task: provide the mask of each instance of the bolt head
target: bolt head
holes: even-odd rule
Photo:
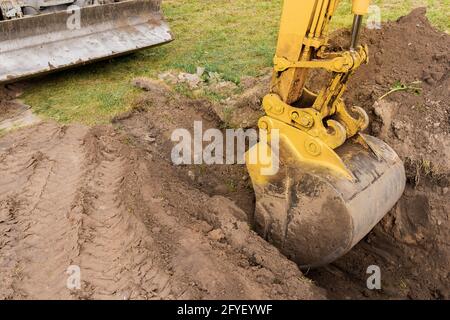
[[[260,129],[266,130],[268,129],[268,125],[267,122],[263,121],[262,120],[259,124]]]

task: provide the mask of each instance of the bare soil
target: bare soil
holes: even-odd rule
[[[144,89],[133,110],[116,118],[111,125],[90,128],[78,125],[62,126],[52,122],[44,122],[6,134],[0,140],[0,298],[81,299],[240,299],[403,298],[448,299],[449,289],[449,148],[449,36],[433,29],[426,20],[423,10],[417,10],[398,21],[383,25],[382,30],[366,31],[361,40],[370,45],[372,61],[354,76],[345,99],[348,105],[359,105],[368,110],[372,118],[371,133],[384,139],[396,149],[405,162],[408,174],[408,185],[404,196],[382,223],[347,255],[329,266],[302,274],[296,266],[251,230],[247,221],[254,208],[254,196],[245,167],[240,165],[174,166],[170,159],[172,131],[177,128],[192,129],[195,120],[202,120],[204,129],[231,126],[252,127],[260,114],[260,102],[267,89],[269,76],[243,79],[244,92],[219,103],[187,98],[176,93],[163,83],[147,79],[136,79],[135,84]],[[381,266],[383,290],[370,292],[366,287],[366,268],[371,265]],[[409,83],[423,80],[421,95],[399,91],[377,101],[397,81]],[[82,290],[68,290],[66,269],[72,265],[80,266]],[[8,118],[10,96],[1,96],[0,117]],[[340,31],[333,36],[333,44],[348,42],[348,31]],[[327,81],[321,73],[316,73],[310,87],[317,87]]]
[[[245,220],[246,214],[228,198],[218,195],[208,194],[174,168],[168,159],[162,137],[157,142],[149,142],[149,136],[157,133],[146,113],[141,116],[137,114],[117,125],[92,128],[81,126],[63,126],[46,122],[8,134],[0,140],[0,298],[7,299],[272,299],[319,299],[324,297],[324,293],[303,276],[296,266],[250,230]],[[69,290],[66,285],[68,277],[67,268],[74,265],[81,269],[81,290]],[[218,176],[228,174],[224,170]]]
[[[20,86],[15,85],[15,86],[10,85],[5,87],[0,87],[0,122],[6,119],[13,118],[17,113],[17,102],[13,100],[21,94]]]
[[[450,257],[450,204],[448,191],[450,174],[450,71],[450,36],[434,29],[425,17],[425,9],[418,9],[394,22],[384,24],[381,30],[366,30],[361,41],[370,47],[370,63],[362,67],[352,79],[345,99],[348,105],[358,105],[369,111],[372,121],[369,133],[381,138],[390,144],[405,162],[408,184],[404,195],[396,206],[371,234],[347,255],[326,268],[313,271],[307,275],[328,291],[330,298],[401,298],[424,299],[449,299],[450,289],[449,273]],[[369,265],[381,266],[383,290],[379,291],[370,291],[365,288],[366,270]],[[421,93],[399,91],[379,100],[398,81],[406,85],[420,80]],[[332,41],[335,45],[348,39],[349,31],[343,30],[335,34]]]

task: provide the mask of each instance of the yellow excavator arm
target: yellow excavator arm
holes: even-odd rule
[[[318,61],[315,63],[307,63],[313,59],[317,59],[319,51],[327,45],[330,21],[336,10],[339,0],[304,0],[300,1],[290,0],[286,0],[284,4],[281,21],[275,61],[275,74],[272,85],[272,91],[280,95],[281,99],[287,103],[292,103],[298,100],[302,92],[308,72],[308,68],[321,67],[327,67],[326,61]],[[354,27],[356,27],[351,48],[356,46],[357,35],[361,26],[362,15],[367,14],[370,2],[369,0],[353,0],[353,12],[355,16]],[[327,66],[332,68],[337,61]],[[288,70],[279,69],[291,66]]]
[[[368,47],[357,46],[357,41],[361,26],[362,18],[368,11],[369,0],[353,0],[353,10],[355,17],[351,42],[348,51],[328,53],[327,48],[330,22],[340,0],[285,0],[281,19],[280,30],[276,53],[274,60],[274,74],[272,79],[271,90],[272,95],[264,106],[268,115],[287,123],[292,123],[300,129],[312,133],[316,131],[316,135],[334,149],[342,145],[345,141],[367,127],[368,123],[368,117],[362,109],[357,108],[353,110],[357,117],[353,117],[347,110],[341,98],[346,88],[346,84],[351,74],[362,64],[368,61]],[[321,68],[333,73],[333,77],[328,87],[317,94],[311,92],[304,87],[310,69]],[[310,109],[298,112],[293,106],[298,103],[304,109]],[[274,112],[273,104],[280,106],[276,109],[283,109],[284,113]],[[332,135],[328,134],[328,126],[334,131]],[[329,122],[329,126],[322,124],[326,118]]]
[[[253,219],[255,230],[302,267],[315,267],[331,262],[347,252],[369,232],[395,204],[403,192],[406,180],[403,164],[395,152],[382,141],[362,133],[369,126],[369,117],[361,107],[346,108],[343,98],[350,77],[360,66],[368,62],[368,47],[357,43],[364,15],[368,12],[370,0],[353,0],[354,19],[351,38],[344,51],[338,52],[328,50],[329,26],[340,0],[284,0],[270,92],[262,101],[266,115],[259,120],[259,128],[267,132],[267,138],[249,150],[247,157],[247,165],[253,184],[256,196],[256,207]],[[316,93],[306,87],[309,71],[321,68],[332,74],[328,84]],[[250,154],[261,154],[261,150],[268,150],[271,161],[250,162]],[[267,174],[269,168],[280,168],[276,174]],[[279,141],[278,151],[274,150],[273,141]]]

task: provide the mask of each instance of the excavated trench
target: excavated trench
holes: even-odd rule
[[[104,298],[127,299],[241,299],[404,298],[448,299],[449,287],[449,175],[449,56],[450,40],[448,35],[432,29],[420,8],[396,22],[386,23],[381,30],[366,31],[362,40],[371,47],[371,63],[360,70],[351,82],[345,99],[348,105],[359,105],[368,111],[372,119],[370,133],[383,139],[395,149],[405,162],[408,176],[407,190],[397,205],[375,229],[348,254],[327,267],[301,273],[295,265],[252,231],[246,221],[254,209],[254,194],[244,165],[195,165],[173,166],[171,159],[171,133],[178,128],[192,129],[195,121],[202,121],[203,129],[235,126],[251,128],[260,114],[260,102],[267,89],[269,76],[243,79],[244,92],[220,103],[188,98],[176,93],[163,83],[143,78],[135,83],[145,90],[136,101],[133,110],[116,118],[111,125],[90,128],[76,125],[63,126],[47,121],[5,134],[0,139],[0,298],[9,299],[25,298],[74,299]],[[368,266],[380,266],[382,278],[382,290],[369,290],[366,285]],[[397,81],[407,84],[422,80],[419,95],[404,89],[379,100]],[[80,269],[80,288],[67,288],[68,269],[71,265]],[[11,105],[2,102],[0,109],[0,119],[11,118]],[[325,82],[325,77],[317,72],[310,87],[318,87]],[[333,43],[343,43],[339,39],[348,37],[348,30],[335,33]]]

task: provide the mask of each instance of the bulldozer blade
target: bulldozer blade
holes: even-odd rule
[[[166,43],[173,39],[168,25],[163,18],[160,6],[161,0],[130,0],[101,5],[97,5],[78,8],[70,8],[66,11],[61,11],[16,19],[0,21],[0,83],[6,83],[33,76],[88,63],[99,60],[114,57],[146,48]]]
[[[256,207],[253,222],[255,231],[278,248],[282,253],[295,262],[303,269],[319,267],[331,263],[349,251],[370,232],[393,207],[404,192],[406,178],[403,163],[393,149],[379,139],[365,135],[360,135],[364,143],[349,140],[341,147],[335,151],[353,175],[353,179],[349,179],[322,166],[297,163],[296,165],[288,164],[283,157],[289,157],[289,152],[280,144],[280,166],[277,174],[269,178],[261,179],[258,166],[248,166],[256,196]]]

